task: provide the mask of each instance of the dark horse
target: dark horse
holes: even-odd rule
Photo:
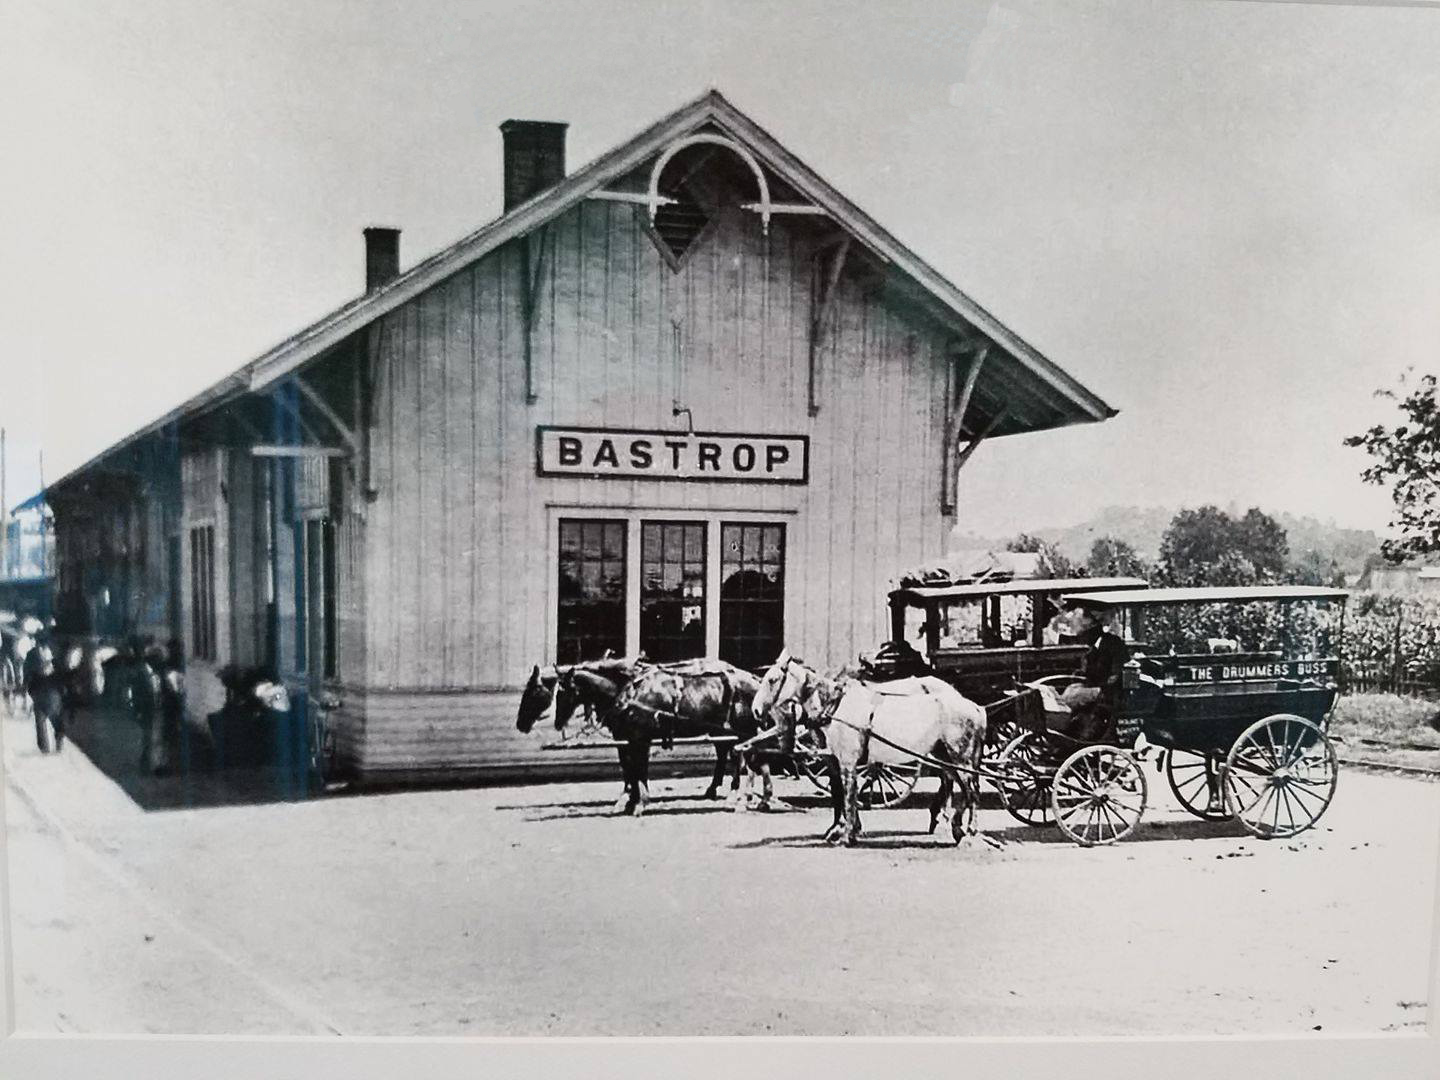
[[[741,713],[740,727],[747,731],[740,738],[753,734],[748,705],[755,692],[755,680],[746,673],[720,661],[692,660],[656,666],[643,658],[608,658],[565,666],[534,667],[523,691],[517,717],[517,730],[527,734],[543,714],[553,706],[555,730],[565,730],[576,710],[583,707],[588,716],[595,716],[615,733],[607,718],[624,689],[641,676],[661,670],[691,680],[723,678],[736,687]],[[731,761],[731,743],[717,741],[714,773],[703,797],[715,798]],[[631,746],[625,745],[618,752],[626,789],[618,805],[633,807],[640,799],[630,762]],[[732,772],[732,795],[738,787],[741,760],[737,755]],[[765,795],[762,805],[772,796],[768,771],[764,769]],[[687,730],[684,734],[718,733],[719,729],[703,731]],[[617,740],[628,737],[615,734]]]
[[[744,742],[756,734],[758,729],[752,705],[759,683],[753,675],[722,661],[699,660],[639,670],[623,688],[611,707],[598,715],[601,722],[623,746],[620,759],[626,781],[626,800],[616,806],[640,817],[649,801],[648,772],[651,741],[667,746],[676,738],[699,736],[732,736]],[[707,795],[714,797],[730,746],[729,742],[716,743],[717,761],[715,776]],[[767,799],[769,794],[769,776],[766,772]]]

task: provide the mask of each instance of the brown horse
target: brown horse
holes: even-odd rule
[[[953,686],[934,676],[913,677],[880,684],[825,678],[785,650],[761,680],[752,706],[758,718],[779,725],[782,750],[792,750],[796,725],[803,724],[823,731],[827,752],[835,761],[830,778],[836,818],[824,839],[853,846],[860,831],[858,777],[860,766],[868,761],[910,764],[922,755],[953,767],[942,772],[942,786],[930,809],[930,831],[934,833],[945,799],[954,797],[951,832],[957,844],[978,833],[975,821],[979,795],[978,771],[987,723],[985,710],[962,696]]]
[[[564,731],[577,709],[584,708],[586,715],[604,718],[627,686],[642,673],[665,671],[686,678],[740,675],[740,683],[754,683],[753,677],[720,661],[691,660],[657,666],[642,658],[607,658],[564,666],[534,667],[523,692],[517,718],[517,729],[527,734],[545,712],[553,707],[555,730]],[[716,761],[711,781],[703,796],[708,799],[716,798],[731,759],[730,742],[716,742]],[[626,790],[617,805],[634,805],[640,798],[635,791],[628,746],[619,747],[620,762]],[[731,797],[736,797],[742,766],[746,767],[748,791],[748,762],[736,755],[731,772]],[[762,767],[764,782],[763,808],[773,795],[769,767]],[[752,686],[742,686],[741,695],[748,702],[754,691]]]
[[[600,721],[625,747],[621,749],[622,769],[626,776],[627,794],[616,807],[640,817],[649,801],[648,770],[651,741],[658,741],[667,748],[675,738],[711,735],[748,739],[758,731],[752,704],[759,684],[754,676],[723,661],[697,660],[647,668],[639,672],[622,689],[611,707],[599,714]],[[717,763],[715,778],[707,795],[712,797],[723,771],[723,755],[729,755],[729,742],[716,743]],[[765,802],[771,795],[768,769],[765,773]]]

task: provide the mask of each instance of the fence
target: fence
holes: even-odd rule
[[[1381,594],[1358,594],[1347,617],[1341,678],[1343,689],[1349,692],[1382,692],[1431,696],[1440,694],[1440,602],[1434,599]]]

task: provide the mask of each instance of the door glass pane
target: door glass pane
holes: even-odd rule
[[[655,522],[642,522],[642,555],[640,611],[640,644],[642,652],[657,663],[704,656],[705,646],[705,587],[706,571],[705,526],[703,522]]]
[[[720,658],[738,666],[752,670],[771,664],[784,646],[784,524],[734,524],[726,523],[721,526]]]
[[[559,527],[557,662],[566,664],[601,658],[608,650],[618,657],[625,648],[626,526],[623,521],[561,519]]]

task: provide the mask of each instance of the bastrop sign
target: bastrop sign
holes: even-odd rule
[[[706,433],[538,426],[537,431],[537,473],[542,476],[575,476],[589,478],[807,484],[809,437],[797,435],[758,435],[735,433]]]

